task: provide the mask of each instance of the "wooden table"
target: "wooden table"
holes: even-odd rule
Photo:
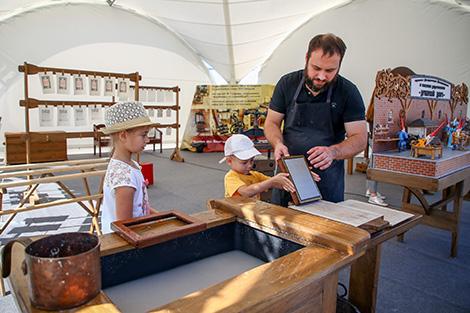
[[[234,223],[246,229],[251,229],[258,233],[249,242],[261,237],[261,241],[264,245],[269,236],[290,242],[289,246],[298,245],[298,250],[285,252],[278,258],[239,275],[166,304],[150,311],[155,312],[319,312],[327,313],[335,312],[338,271],[351,263],[350,294],[349,298],[363,313],[375,312],[376,295],[379,273],[381,243],[409,229],[418,223],[420,217],[416,216],[391,228],[371,236],[364,230],[334,221],[255,200],[239,198],[229,198],[209,201],[208,211],[192,215],[207,224],[207,230],[202,233],[204,247],[198,246],[197,233],[189,236],[197,236],[187,239],[197,254],[205,254],[206,249],[214,249],[218,244],[210,234]],[[129,270],[115,270],[105,258],[112,258],[121,254],[126,259],[141,255],[148,260],[155,253],[156,259],[162,251],[158,252],[159,244],[138,251],[115,233],[100,236],[103,268],[104,272],[114,270],[114,273],[129,274]],[[21,273],[20,265],[23,258],[23,247],[15,244],[13,252],[12,273],[9,279],[15,299],[23,312],[43,312],[32,307],[28,297],[26,277]],[[70,312],[119,312],[103,290],[97,297],[88,303]],[[257,253],[262,253],[266,246],[253,249]],[[181,245],[178,249],[187,256],[187,251]],[[171,230],[173,221],[169,221],[165,227]],[[167,246],[173,247],[178,246],[177,242],[170,242]],[[106,285],[110,275],[103,274]],[[127,262],[117,262],[115,266],[121,266]],[[138,271],[144,266],[133,266]],[[174,240],[185,240],[185,236]],[[150,264],[159,264],[152,260]]]
[[[372,180],[399,185],[404,187],[402,202],[402,210],[412,213],[424,214],[422,222],[427,225],[437,228],[450,231],[452,234],[451,251],[450,256],[456,258],[459,233],[460,214],[464,195],[470,190],[470,167],[467,167],[442,177],[438,178],[374,169],[368,169],[367,174],[368,178]],[[442,196],[440,200],[430,205],[424,195],[424,190],[435,192],[442,192]],[[419,202],[419,205],[411,203],[411,197],[413,194]],[[453,201],[453,211],[448,211],[446,205]],[[403,239],[403,235],[399,238]]]
[[[210,202],[208,211],[193,215],[208,224],[205,231],[163,243],[137,250],[114,233],[101,236],[101,244],[103,283],[109,285],[109,280],[133,280],[133,271],[137,276],[148,275],[145,270],[174,260],[181,261],[181,257],[187,257],[194,254],[201,258],[212,253],[220,246],[238,244],[248,244],[248,250],[256,254],[262,254],[268,250],[278,254],[273,260],[233,277],[175,300],[150,311],[155,312],[318,312],[327,313],[336,311],[336,293],[339,270],[350,264],[364,253],[370,237],[366,231],[347,225],[258,201],[243,199],[223,199]],[[22,245],[14,245],[13,249],[12,274],[9,279],[13,294],[18,305],[23,312],[43,312],[31,306],[26,279],[20,268],[24,253]],[[69,312],[119,312],[118,308],[113,304],[103,290],[99,295],[88,303]],[[250,238],[229,238],[222,243],[220,233],[226,234],[227,228],[243,228],[242,234],[254,232]],[[137,257],[147,260],[146,264],[132,264]],[[165,227],[171,229],[173,221],[168,221]],[[168,251],[178,252],[170,255]],[[286,243],[290,248],[285,251]],[[274,244],[268,244],[272,239]]]

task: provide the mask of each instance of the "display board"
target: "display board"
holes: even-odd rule
[[[224,144],[225,140],[233,134],[245,134],[255,141],[267,142],[264,136],[263,127],[268,105],[271,99],[274,88],[274,85],[198,85],[193,100],[190,114],[183,139],[182,148],[202,152],[223,151]]]

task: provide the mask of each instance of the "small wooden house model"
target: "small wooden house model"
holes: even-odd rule
[[[411,122],[408,126],[408,134],[416,136],[420,138],[424,138],[425,137],[439,126],[439,122],[424,118],[420,118]]]

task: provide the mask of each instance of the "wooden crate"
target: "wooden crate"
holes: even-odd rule
[[[30,159],[31,163],[39,162],[60,161],[68,160],[67,159],[66,133],[62,131],[55,131],[51,132],[31,132]],[[5,132],[5,161],[7,165],[16,164],[21,164],[26,163],[26,133],[22,132]]]

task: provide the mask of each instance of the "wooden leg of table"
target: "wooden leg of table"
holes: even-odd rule
[[[349,158],[348,160],[347,158],[347,173],[350,175],[352,175],[353,171],[353,158]]]
[[[5,296],[6,294],[5,286],[4,284],[4,280],[1,276],[0,278],[0,296]]]
[[[449,198],[447,197],[451,194],[452,190],[452,185],[451,187],[445,188],[442,192],[442,198],[443,200]],[[441,209],[443,211],[447,211],[447,205],[443,205]]]
[[[451,251],[451,257],[456,257],[457,253],[459,234],[460,215],[463,199],[463,186],[464,182],[462,181],[455,186],[456,190],[454,201],[453,214],[454,212],[455,218],[455,226],[452,232]]]
[[[404,207],[404,203],[409,204],[411,200],[411,193],[409,189],[404,187],[402,199],[402,207]],[[397,240],[400,242],[404,242],[404,237],[405,233],[403,233],[397,236]]]
[[[325,279],[324,286],[324,291],[322,295],[323,310],[322,313],[336,312],[337,293],[338,279],[338,274],[337,272],[330,275]]]
[[[374,313],[376,310],[376,304],[377,290],[380,266],[381,252],[381,246],[380,244],[366,250],[365,254],[358,259],[352,264],[351,269],[349,287],[349,300],[359,309],[361,313]]]

